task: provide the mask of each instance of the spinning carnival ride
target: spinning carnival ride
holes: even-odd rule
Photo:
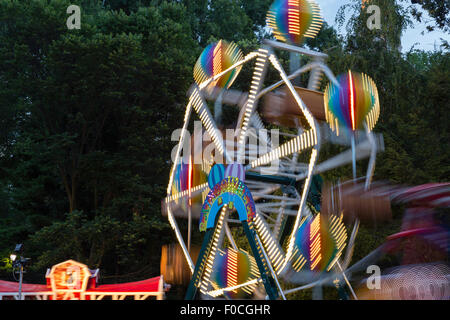
[[[331,284],[357,298],[344,272],[350,264],[359,224],[359,218],[345,219],[341,211],[328,204],[327,210],[321,210],[321,194],[324,190],[319,174],[352,163],[354,183],[362,181],[364,191],[368,192],[375,166],[376,154],[384,149],[382,136],[371,132],[379,117],[380,108],[376,86],[368,76],[350,71],[336,78],[326,64],[327,55],[297,46],[305,40],[316,36],[322,23],[319,7],[311,0],[275,0],[267,16],[267,21],[277,41],[265,40],[261,48],[244,56],[236,45],[222,40],[208,46],[200,56],[194,68],[195,85],[191,88],[178,145],[173,160],[166,197],[163,201],[163,213],[167,217],[179,243],[178,251],[188,267],[171,272],[188,274],[190,280],[185,299],[194,299],[199,294],[201,299],[222,298],[285,298],[286,294],[299,290]],[[309,62],[287,74],[274,50],[290,51],[291,59],[303,55]],[[244,65],[252,65],[253,75],[248,93],[231,88]],[[329,143],[347,147],[347,150],[326,159],[320,152],[322,146]],[[223,107],[238,108],[239,114],[233,127],[224,125]],[[366,177],[356,179],[356,160],[369,158]],[[198,219],[202,240],[200,249],[191,243],[197,234],[191,224]],[[308,87],[294,86],[290,81],[309,73]],[[250,253],[239,248],[236,237],[247,238]],[[270,71],[279,75],[279,81],[267,84],[266,74]],[[324,93],[318,91],[323,74],[328,78],[329,84]],[[286,283],[302,285],[294,289],[286,290],[281,286]],[[187,229],[187,240],[181,231],[180,220]],[[275,138],[267,133],[269,128],[280,135]],[[194,123],[201,120],[202,128],[196,129]],[[171,255],[166,246],[164,256]]]

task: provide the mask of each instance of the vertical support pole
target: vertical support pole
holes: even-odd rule
[[[190,255],[191,234],[192,220],[192,201],[191,197],[192,197],[191,193],[192,185],[193,167],[194,165],[192,157],[192,153],[189,158],[188,177],[188,191],[189,189],[188,196],[188,240],[187,238],[188,244],[188,251]]]
[[[164,298],[164,284],[163,275],[161,275],[160,278],[158,286],[158,289],[157,300],[163,300]]]
[[[300,54],[296,52],[292,52],[291,50],[290,55],[290,65],[289,63],[290,74],[292,74],[299,69],[300,69],[301,61]],[[300,76],[297,77],[291,80],[291,83],[295,86],[299,86],[301,85],[301,81]]]
[[[367,125],[365,125],[366,132],[368,140],[370,143],[371,147],[371,151],[368,168],[367,169],[365,187],[366,192],[368,190],[374,173],[375,167],[377,148],[377,144],[374,137],[372,132],[368,129]]]
[[[285,199],[284,198],[288,196],[287,193],[283,193],[283,199],[281,202],[281,203],[277,217],[274,228],[273,229],[273,234],[274,238],[279,239],[280,239],[280,231],[281,227],[282,219],[284,216],[285,203]]]
[[[20,263],[20,268],[19,285],[19,300],[22,300],[22,290],[23,274],[23,265],[24,264]]]
[[[267,266],[269,270],[270,274],[272,278],[276,284],[280,294],[282,296],[283,300],[286,300],[280,284],[276,275],[273,269],[271,263],[270,265],[270,260],[265,251],[262,243],[259,237],[255,231],[253,229],[253,233],[257,241],[257,243],[262,253]]]
[[[352,156],[352,165],[353,179],[356,180],[356,152],[355,148],[356,148],[355,138],[355,134],[356,133],[352,132],[351,142]]]
[[[344,264],[345,268],[347,267],[350,262],[351,257],[353,253],[354,248],[353,248],[357,233],[359,229],[360,222],[358,218],[356,218],[353,229],[347,248],[347,250]],[[355,181],[352,183],[356,184],[356,161],[355,140],[355,132],[352,132],[351,142],[352,154],[353,180]]]

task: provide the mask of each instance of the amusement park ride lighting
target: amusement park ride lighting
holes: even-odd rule
[[[267,17],[267,25],[271,28],[276,39],[285,42],[293,42],[297,43],[302,42],[304,38],[314,38],[320,30],[323,23],[319,6],[313,1],[287,0],[289,1],[279,1],[274,4],[269,11]],[[285,10],[280,10],[283,6],[287,6],[287,29],[282,25],[278,24],[278,20],[283,19],[283,12],[286,12]]]
[[[309,243],[308,248],[310,264],[310,270],[320,272],[324,271],[329,272],[336,264],[341,255],[346,244],[347,235],[343,220],[343,214],[339,217],[335,215],[329,215],[325,230],[321,224],[322,222],[320,212],[309,225]],[[308,261],[301,249],[300,245],[298,242],[294,249],[293,256],[296,261],[293,261],[292,266],[296,272],[300,272]],[[333,259],[329,261],[323,261],[323,259],[328,259],[330,252],[327,252],[328,239],[332,239],[333,245]],[[303,217],[300,227],[309,221],[307,217]],[[322,238],[322,232],[329,232],[330,238],[326,237]],[[318,264],[322,261],[322,264]]]
[[[238,283],[238,263],[237,258],[238,260],[237,253],[233,250],[229,250],[228,254],[227,267],[227,286],[230,287],[236,286]]]
[[[215,290],[208,292],[208,296],[209,295],[215,298],[221,295],[225,292],[234,291],[238,289],[243,288],[249,286],[255,285],[260,282],[261,282],[261,278],[257,278],[235,286],[231,287],[223,288]]]
[[[273,65],[279,72],[283,80],[286,84],[300,107],[308,122],[311,128],[300,136],[288,142],[255,160],[249,166],[253,168],[264,165],[276,160],[317,145],[318,140],[316,127],[314,119],[299,97],[292,85],[289,81],[287,76],[275,56],[272,53],[269,58]],[[251,109],[246,109],[246,118],[250,119],[250,114],[254,111]],[[246,123],[244,119],[244,124]]]
[[[181,192],[175,193],[175,194],[165,198],[165,202],[168,203],[173,201],[187,196],[191,193],[191,195],[199,191],[205,190],[205,189],[209,188],[208,183],[204,183],[204,184],[199,185],[190,189]]]
[[[219,45],[216,46],[214,50],[214,64],[213,66],[214,70],[214,74],[217,74],[221,72],[222,70],[222,52],[221,48],[222,40],[221,42],[220,40]],[[216,58],[217,56],[217,60]]]
[[[207,294],[214,298],[218,297],[226,292],[230,292],[237,293],[237,289],[241,289],[248,294],[252,294],[258,283],[262,281],[259,272],[257,264],[255,260],[252,256],[247,253],[245,255],[248,259],[250,264],[249,269],[248,281],[238,284],[239,268],[239,255],[242,259],[243,254],[241,250],[229,249],[228,248],[227,252],[217,249],[222,256],[227,255],[226,267],[227,273],[226,277],[227,279],[227,287],[217,289],[207,292]],[[211,284],[213,288],[218,288],[219,286],[211,280]],[[230,279],[230,273],[227,272],[231,272],[233,274],[231,282]]]
[[[305,205],[307,195],[309,191],[309,187],[311,182],[312,172],[314,168],[317,159],[318,151],[316,148],[313,148],[312,151],[310,163],[309,162],[308,174],[305,181],[304,186],[298,211],[293,230],[298,230],[299,226],[302,216],[302,212]],[[292,234],[290,238],[287,250],[283,264],[280,268],[280,270],[283,270],[291,259],[293,255],[294,247],[295,242],[296,238],[295,234]]]
[[[304,255],[300,255],[298,258],[292,265],[295,270],[299,270],[303,268],[303,267],[307,261],[303,256]],[[296,248],[294,252],[294,254],[296,254],[298,253],[298,249]]]
[[[315,17],[309,30],[306,32],[305,37],[310,38],[314,38],[320,30],[322,26],[323,22],[323,21],[321,18],[317,18],[318,16],[320,17],[320,9],[317,4],[313,3],[312,4],[313,9],[312,10]]]
[[[241,60],[220,73],[199,84],[198,85],[200,90],[203,90],[208,87],[212,83],[216,81],[223,76],[234,69],[238,68],[239,67],[258,56],[258,52],[252,52],[247,55]]]
[[[344,225],[345,224],[341,223],[343,218],[342,214],[339,218],[334,215],[330,218],[332,218],[330,231],[334,237],[335,237],[338,249],[344,248],[342,247],[345,246],[345,242],[347,238],[347,234],[346,234]]]
[[[262,235],[262,241],[264,245],[267,250],[268,255],[271,261],[276,272],[278,272],[280,264],[283,260],[283,256],[279,249],[274,240],[267,231],[267,227],[262,220],[258,211],[255,217],[255,226],[258,233]]]
[[[380,104],[377,87],[375,83],[371,78],[364,74],[363,76],[364,86],[375,98],[375,104],[366,117],[366,124],[368,128],[369,131],[373,130],[379,118],[380,112]]]
[[[213,78],[213,80],[208,82],[208,86],[213,87],[228,88],[234,81],[240,70],[234,70],[228,66],[235,64],[237,62],[242,60],[243,54],[235,43],[221,40],[219,42],[209,45],[202,53],[194,67],[194,78],[198,84],[204,83],[207,79]],[[215,77],[218,75],[224,75],[229,73],[227,77]],[[223,69],[229,70],[224,73]]]
[[[350,97],[350,107],[352,123],[352,130],[356,130],[355,119],[355,112],[354,107],[355,109],[354,102],[354,90],[352,76],[350,69],[348,72],[349,74],[349,79]]]
[[[250,277],[254,279],[248,281],[248,283],[244,282],[241,286],[245,292],[249,293],[247,294],[252,294],[261,278],[259,272],[257,264],[255,260],[252,256],[249,256],[251,264],[251,273]]]
[[[192,108],[192,103],[193,97],[191,96],[187,105],[184,120],[184,122],[180,139],[180,143],[178,146],[175,159],[174,160],[174,164],[172,167],[170,174],[169,183],[167,189],[167,194],[169,195],[171,191],[172,186],[176,168],[176,165],[179,163],[181,150],[183,144],[186,136],[187,128]]]
[[[180,243],[187,262],[189,266],[190,270],[192,274],[194,273],[194,269],[195,267],[185,246],[183,240],[182,236],[175,223],[173,215],[169,207],[168,206],[167,212],[168,210],[168,217],[169,223],[171,226],[175,233],[179,243]]]
[[[317,144],[317,138],[315,134],[314,135],[314,130],[310,129],[311,130],[306,131],[300,136],[298,136],[266,154],[255,160],[250,163],[250,167],[254,168],[270,163],[275,160],[277,160],[290,155],[294,153],[299,152],[312,147]]]
[[[309,226],[308,235],[310,243],[306,256],[302,255],[298,247],[296,231],[289,235],[286,252],[281,246],[269,225],[270,203],[259,203],[260,207],[254,208],[255,217],[246,225],[254,235],[257,243],[251,242],[259,254],[257,267],[255,258],[249,256],[254,272],[240,284],[244,275],[240,273],[240,251],[229,249],[226,254],[226,282],[218,284],[215,279],[217,265],[216,256],[225,257],[219,245],[227,228],[226,222],[242,222],[228,220],[228,207],[226,203],[221,209],[214,230],[208,229],[208,240],[205,252],[197,267],[193,263],[176,222],[169,203],[180,198],[189,196],[189,200],[201,191],[205,197],[211,186],[206,183],[193,187],[191,159],[189,165],[188,188],[182,192],[172,187],[186,137],[187,128],[192,110],[194,109],[212,140],[217,151],[231,163],[229,157],[235,150],[226,150],[226,144],[204,99],[212,89],[217,89],[220,93],[229,88],[243,64],[255,59],[253,75],[246,102],[241,104],[238,122],[238,139],[237,162],[249,158],[246,170],[254,169],[281,159],[279,166],[282,175],[287,175],[286,167],[294,171],[286,157],[293,155],[295,160],[298,153],[311,149],[309,163],[290,179],[304,180],[301,195],[297,191],[295,200],[299,210],[291,210],[296,216],[293,229],[297,231],[311,213],[306,202],[315,168],[322,139],[318,124],[290,81],[303,72],[311,71],[309,89],[317,90],[316,75],[326,74],[331,82],[324,91],[326,119],[332,131],[339,137],[340,120],[332,113],[336,94],[340,84],[324,61],[327,55],[295,46],[306,38],[314,38],[319,31],[322,23],[319,6],[312,0],[281,0],[275,2],[275,10],[270,10],[267,18],[268,24],[273,30],[275,37],[289,43],[265,40],[264,47],[243,57],[236,45],[220,41],[207,49],[199,59],[193,73],[197,84],[191,92],[185,116],[183,130],[170,176],[166,199],[168,218],[184,253],[192,274],[200,274],[192,281],[202,294],[217,297],[227,292],[237,293],[238,288],[250,294],[266,275],[271,273],[284,299],[284,293],[279,284],[277,277],[291,265],[297,272],[309,261],[311,271],[329,271],[333,267],[339,267],[343,274],[351,254],[348,249],[342,268],[338,261],[346,245],[347,233],[341,217],[332,215],[326,220],[321,220],[320,214],[316,214]],[[249,137],[248,150],[246,144],[247,136],[251,137],[250,126],[264,130],[264,124],[255,109],[259,98],[282,85],[286,85],[309,125],[288,141],[264,154],[261,150],[256,154],[259,158],[251,158],[255,151]],[[380,109],[377,88],[372,79],[365,75],[353,78],[350,70],[348,79],[342,87],[348,87],[345,110],[347,117],[348,128],[356,132],[363,123],[369,134],[378,120]],[[312,62],[288,76],[275,55],[274,48],[295,52],[312,57]],[[282,80],[262,89],[265,73],[270,63],[278,72]],[[253,195],[265,199],[286,200],[286,195],[280,199],[273,199],[271,187],[264,189],[249,180],[249,186],[253,185]],[[326,227],[334,243],[332,257],[327,245],[329,237],[320,233]],[[373,104],[364,117],[359,113],[361,105],[367,108],[369,100]],[[353,247],[354,238],[359,225],[356,224],[347,247]],[[280,12],[284,12],[287,25],[277,24],[280,20]],[[363,100],[359,99],[360,90],[364,92]],[[333,99],[328,107],[329,97]],[[286,11],[276,11],[280,8]]]
[[[212,139],[215,146],[220,153],[221,154],[225,154],[227,161],[231,162],[231,158],[230,158],[228,153],[224,152],[224,143],[222,138],[217,129],[211,121],[212,117],[210,112],[200,95],[198,88],[196,88],[193,93],[194,97],[193,106],[196,111],[199,115],[200,119],[205,126],[206,130]]]
[[[365,74],[362,74],[362,88],[365,93],[370,95],[374,99],[374,103],[372,107],[365,117],[364,121],[368,131],[371,132],[379,119],[380,111],[380,106],[378,92],[376,84],[370,77]],[[329,83],[324,92],[325,110],[326,120],[329,124],[332,131],[336,133],[339,137],[339,128],[340,126],[338,118],[331,112],[329,104],[330,99],[339,89],[339,85]],[[352,72],[349,69],[348,73],[349,77],[349,106],[351,118],[351,128],[354,132],[357,128],[355,113],[355,94],[354,89],[356,84],[353,80]]]
[[[254,72],[248,99],[247,103],[245,106],[244,118],[243,120],[239,138],[238,142],[240,146],[238,160],[241,160],[241,156],[245,145],[245,141],[250,120],[252,114],[253,114],[255,103],[257,101],[256,96],[261,86],[261,79],[265,69],[268,55],[268,50],[264,49],[258,49],[258,56],[256,62],[256,67]]]
[[[226,203],[222,208],[213,239],[209,255],[207,259],[205,272],[202,281],[200,285],[200,292],[206,295],[208,285],[210,282],[210,278],[217,249],[218,244],[221,234],[223,223],[226,213],[228,209],[228,205]]]
[[[310,248],[311,266],[311,270],[314,270],[315,268],[322,259],[321,250],[321,245],[320,222],[320,214],[318,214],[314,219],[310,226],[310,240],[311,244]]]
[[[296,1],[291,0],[289,1],[288,18],[288,23],[289,33],[300,35],[300,22],[299,24],[300,17],[300,13],[298,9],[296,8],[291,7],[291,5],[295,5]]]
[[[310,112],[306,107],[303,102],[298,95],[298,94],[292,84],[288,79],[287,75],[279,62],[274,54],[270,54],[269,60],[273,63],[272,64],[277,70],[291,92],[295,100],[299,106],[309,125],[313,130],[317,130],[316,129],[315,121]]]

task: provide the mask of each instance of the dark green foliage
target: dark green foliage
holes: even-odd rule
[[[377,158],[377,168],[375,172],[377,179],[386,179],[395,183],[410,184],[418,184],[432,181],[439,182],[448,181],[450,176],[448,167],[449,151],[449,117],[447,113],[450,105],[449,92],[450,71],[449,67],[450,55],[448,51],[425,52],[416,50],[403,54],[398,50],[399,36],[408,23],[407,12],[392,0],[372,0],[373,3],[380,5],[382,12],[390,18],[381,22],[386,25],[380,30],[369,30],[364,23],[366,16],[360,12],[356,4],[354,13],[347,26],[348,32],[342,46],[329,51],[329,64],[335,74],[339,74],[350,69],[370,75],[377,85],[381,103],[381,118],[374,131],[383,133],[386,151]]]
[[[0,34],[2,67],[0,76],[7,85],[0,90],[5,125],[2,129],[2,195],[5,200],[1,215],[2,249],[31,237],[27,253],[34,261],[33,268],[42,270],[58,261],[71,257],[102,268],[107,273],[123,273],[137,270],[143,264],[153,265],[152,274],[158,273],[160,246],[153,246],[154,241],[169,241],[172,235],[160,212],[160,204],[169,170],[168,156],[171,150],[170,134],[180,123],[185,94],[191,79],[191,67],[199,49],[192,37],[182,5],[164,4],[158,7],[143,8],[129,15],[119,12],[99,11],[95,15],[83,14],[82,29],[70,31],[65,27],[67,2],[32,1],[27,5],[21,2],[1,1],[0,6],[3,28]]]
[[[409,1],[413,4],[417,4],[418,5],[427,11],[430,16],[435,20],[435,26],[445,31],[450,32],[450,2],[445,0],[402,0],[405,1]],[[417,7],[413,6],[410,9],[413,16],[419,21],[423,21],[423,14]],[[434,25],[427,25],[427,29],[430,31],[436,30]]]

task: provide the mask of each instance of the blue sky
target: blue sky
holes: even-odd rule
[[[441,44],[440,37],[450,42],[450,35],[440,31],[427,32],[425,28],[425,23],[419,23],[414,20],[414,28],[408,28],[404,33],[402,37],[402,48],[404,52],[409,50],[415,43],[419,43],[414,48],[425,50],[434,51],[435,42],[438,47]],[[352,2],[351,0],[315,0],[321,8],[323,17],[328,24],[335,26],[335,18],[339,7],[344,4]],[[429,16],[424,11],[424,16],[430,20]],[[341,31],[341,32],[345,32],[345,25]],[[425,31],[424,35],[421,35],[421,31]]]

